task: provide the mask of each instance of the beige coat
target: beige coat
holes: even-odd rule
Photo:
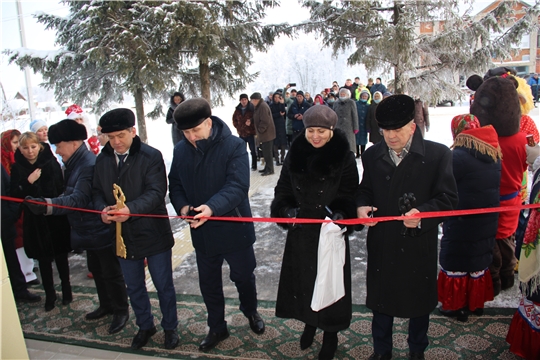
[[[272,115],[268,104],[261,99],[258,104],[255,108],[253,116],[254,124],[258,139],[258,142],[262,143],[272,141],[276,138],[276,133]]]

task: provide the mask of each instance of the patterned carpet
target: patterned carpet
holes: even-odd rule
[[[322,331],[317,332],[314,345],[302,352],[299,347],[299,339],[304,325],[296,320],[274,318],[274,302],[260,301],[259,310],[266,323],[266,332],[262,335],[255,335],[249,328],[248,321],[238,309],[238,300],[227,299],[226,318],[231,336],[207,353],[200,352],[197,347],[206,334],[206,309],[200,296],[177,295],[177,303],[179,322],[180,345],[174,350],[163,350],[163,332],[159,326],[160,311],[156,294],[151,292],[151,302],[159,331],[142,350],[133,352],[129,348],[131,341],[137,330],[133,313],[126,328],[117,334],[110,335],[106,332],[112,317],[87,322],[83,316],[97,307],[97,298],[94,288],[74,287],[74,301],[66,307],[57,300],[57,307],[50,312],[43,311],[44,299],[37,305],[17,304],[24,334],[28,338],[124,352],[129,352],[158,357],[182,359],[192,358],[203,359],[316,359],[322,343]],[[505,338],[514,309],[486,309],[484,317],[471,316],[466,324],[432,313],[429,331],[430,345],[426,352],[426,359],[517,359],[509,351]],[[371,324],[371,312],[364,305],[353,305],[353,321],[349,329],[339,334],[339,345],[335,359],[365,359],[372,353]],[[394,359],[405,359],[407,352],[407,320],[396,318],[394,329]]]

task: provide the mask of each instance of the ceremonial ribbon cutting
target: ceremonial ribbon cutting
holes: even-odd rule
[[[315,219],[303,218],[283,218],[261,217],[224,217],[214,216],[207,218],[207,220],[218,221],[245,222],[263,222],[282,223],[305,224],[320,224],[332,222],[343,225],[360,225],[366,223],[390,221],[402,221],[406,219],[417,218],[423,219],[426,218],[436,218],[443,217],[472,215],[511,211],[519,211],[523,209],[535,209],[540,208],[540,204],[526,204],[528,205],[509,206],[459,210],[424,212],[409,216],[386,216],[370,218],[363,218],[336,220]],[[104,211],[77,208],[34,201],[35,200],[27,200],[5,196],[1,196],[1,200],[11,201],[20,203],[26,201],[32,203],[83,212],[100,214]],[[129,214],[129,216],[136,217],[168,218],[193,219],[193,216],[166,215],[146,214]]]

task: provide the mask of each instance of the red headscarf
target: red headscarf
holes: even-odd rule
[[[479,122],[474,115],[470,114],[464,114],[456,116],[452,119],[451,126],[452,133],[454,140],[458,134],[465,130],[480,128],[481,126]]]
[[[11,165],[15,162],[14,157],[14,153],[12,147],[11,141],[13,137],[21,135],[20,131],[14,129],[11,130],[7,130],[2,133],[1,140],[1,163],[4,167],[9,175],[11,175]]]

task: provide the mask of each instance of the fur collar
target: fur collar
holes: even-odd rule
[[[319,174],[332,174],[341,168],[343,162],[350,151],[349,144],[344,133],[339,129],[335,129],[333,137],[326,145],[321,148],[315,148],[309,143],[305,137],[305,128],[292,143],[290,153],[290,170],[292,173]]]
[[[37,168],[43,168],[48,165],[52,161],[56,161],[56,158],[53,153],[48,143],[41,143],[43,146],[43,150],[40,151],[37,159],[34,164],[30,164],[18,148],[15,154],[15,162],[23,167],[28,169],[33,170]]]

